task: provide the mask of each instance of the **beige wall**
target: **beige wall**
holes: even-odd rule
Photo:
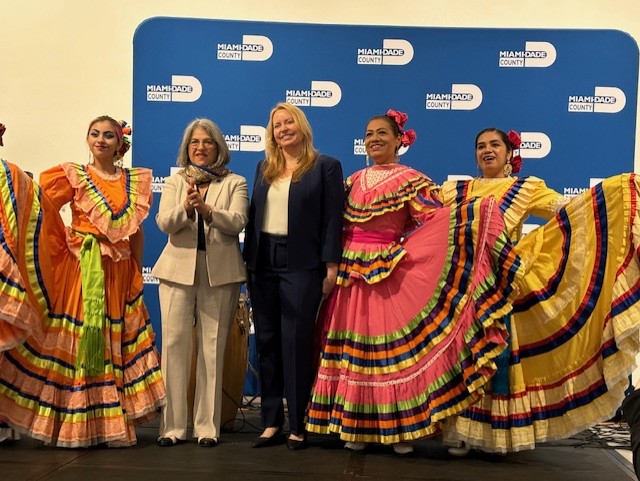
[[[211,0],[2,0],[0,4],[0,121],[9,126],[0,156],[36,173],[51,165],[64,161],[85,161],[89,159],[84,137],[88,120],[105,112],[117,118],[132,119],[132,41],[136,27],[147,18],[161,16],[286,22],[454,27],[614,29],[625,31],[640,43],[640,0],[587,0],[573,1],[551,0],[495,0],[484,2],[476,0],[404,0],[400,2],[372,0]],[[636,171],[640,160],[640,146],[636,146]]]

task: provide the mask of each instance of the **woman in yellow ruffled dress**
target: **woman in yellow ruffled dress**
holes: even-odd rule
[[[90,122],[86,138],[93,160],[87,165],[65,163],[43,172],[38,186],[16,166],[3,161],[0,166],[0,346],[4,351],[0,356],[0,422],[7,422],[13,429],[50,444],[63,447],[80,447],[107,443],[110,447],[136,444],[135,424],[150,419],[164,402],[165,393],[154,336],[142,295],[142,222],[148,214],[151,202],[151,171],[141,168],[121,169],[118,161],[130,146],[120,123],[106,115]],[[60,207],[71,202],[72,225],[65,229],[59,213]]]
[[[444,443],[460,447],[450,449],[451,454],[464,455],[470,447],[497,453],[533,449],[537,443],[566,438],[614,415],[622,401],[639,346],[638,325],[640,321],[640,268],[637,255],[638,215],[638,183],[633,173],[612,177],[570,201],[547,187],[541,179],[533,177],[510,177],[520,170],[519,137],[514,131],[507,134],[494,128],[481,131],[476,140],[476,159],[484,176],[473,180],[445,182],[441,189],[445,204],[454,205],[475,197],[494,197],[503,212],[506,227],[525,266],[525,274],[518,284],[519,291],[511,318],[504,320],[510,331],[509,348],[485,396],[459,416],[445,420]],[[529,215],[547,218],[547,223],[521,238],[523,224]]]

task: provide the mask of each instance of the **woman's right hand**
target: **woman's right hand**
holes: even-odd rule
[[[194,181],[190,179],[189,181],[189,185],[187,189],[187,195],[183,205],[187,213],[188,217],[193,217],[195,212],[194,199],[198,192],[196,187]]]

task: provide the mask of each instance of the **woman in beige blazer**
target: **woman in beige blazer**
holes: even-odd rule
[[[159,228],[170,237],[151,273],[160,280],[159,293],[162,323],[162,354],[161,367],[167,390],[167,404],[162,413],[158,442],[159,446],[171,446],[187,438],[187,396],[192,350],[192,328],[195,322],[197,357],[196,386],[193,410],[194,436],[202,447],[216,447],[221,426],[222,379],[224,352],[229,325],[238,303],[241,285],[246,279],[245,268],[240,251],[238,236],[248,222],[248,195],[246,179],[229,171],[226,166],[230,159],[228,147],[218,126],[208,119],[195,119],[185,129],[177,160],[181,170],[165,180],[156,221]]]

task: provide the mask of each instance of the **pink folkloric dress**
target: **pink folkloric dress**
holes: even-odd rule
[[[436,186],[428,177],[406,166],[394,164],[372,167],[356,173],[346,180],[345,229],[338,285],[329,301],[332,306],[325,319],[319,371],[313,387],[307,426],[308,431],[322,434],[337,433],[345,441],[389,444],[421,438],[439,432],[439,421],[468,407],[483,395],[485,385],[495,371],[494,359],[506,346],[506,331],[500,320],[511,310],[509,298],[514,280],[520,275],[520,264],[504,231],[501,213],[493,201],[471,201],[455,208],[443,207],[435,194]]]

